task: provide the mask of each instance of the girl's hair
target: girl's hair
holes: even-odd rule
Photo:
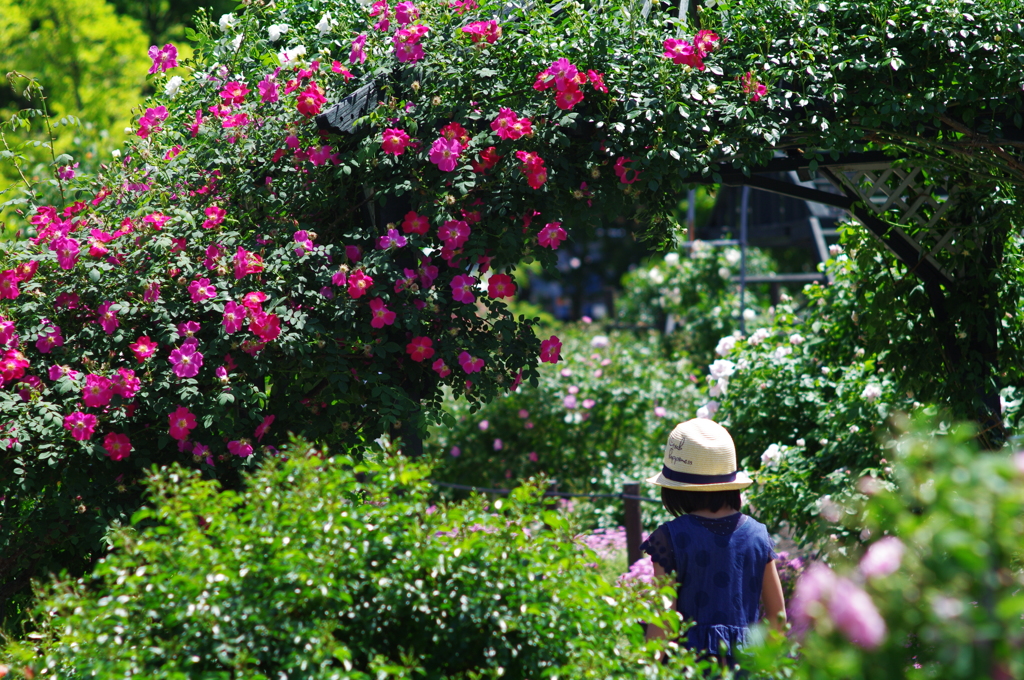
[[[661,495],[663,504],[668,512],[677,517],[698,510],[706,510],[712,512],[718,512],[724,505],[740,512],[742,503],[739,490],[711,491],[690,491],[661,487]]]

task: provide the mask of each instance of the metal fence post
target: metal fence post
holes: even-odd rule
[[[627,553],[627,569],[641,558],[640,545],[642,541],[642,527],[639,496],[640,492],[640,486],[638,482],[630,481],[624,483],[622,489],[625,514],[626,543]]]

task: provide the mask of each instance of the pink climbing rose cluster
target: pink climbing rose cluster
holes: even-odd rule
[[[462,32],[469,35],[473,43],[485,42],[489,44],[495,43],[502,36],[502,29],[496,20],[489,20],[487,21],[480,21],[471,23],[461,29]]]
[[[720,40],[718,35],[712,31],[706,30],[697,31],[692,43],[686,40],[672,38],[664,40],[664,57],[671,59],[673,63],[688,66],[703,72],[707,68],[703,61],[718,48]]]
[[[543,91],[554,87],[556,91],[555,103],[557,107],[564,110],[570,110],[584,99],[583,91],[579,89],[589,82],[598,92],[608,92],[601,73],[591,70],[584,72],[564,57],[555,61],[546,69],[538,74],[533,85],[534,90]]]
[[[741,84],[743,92],[750,95],[750,101],[754,102],[758,101],[767,94],[767,86],[763,83],[759,82],[752,72],[747,71],[741,79]]]

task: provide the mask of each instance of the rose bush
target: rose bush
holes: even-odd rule
[[[668,253],[660,261],[654,260],[646,266],[637,268],[622,278],[623,294],[616,303],[616,316],[621,322],[668,330],[667,318],[672,317],[671,331],[662,336],[669,356],[685,356],[700,366],[710,365],[715,359],[714,350],[719,339],[740,329],[739,294],[733,279],[738,276],[741,254],[738,248],[716,248],[696,240],[689,251]],[[747,288],[744,301],[748,326],[768,312],[768,302],[758,291]],[[750,248],[747,252],[747,270],[750,275],[771,273],[776,269],[770,255],[758,249]]]
[[[824,555],[828,563],[813,563],[798,580],[794,599],[790,603],[790,618],[800,643],[801,663],[794,664],[791,677],[811,679],[840,677],[857,679],[950,678],[1004,680],[1024,673],[1024,648],[1020,624],[1024,603],[1020,594],[1024,495],[1024,453],[979,453],[972,426],[943,426],[931,409],[898,423],[898,436],[886,449],[894,464],[893,485],[886,485],[870,474],[861,479],[862,495],[843,514],[849,527],[864,532],[867,548],[848,549],[833,543]],[[780,656],[788,647],[777,642],[753,651],[766,674],[777,674]]]
[[[455,421],[452,427],[433,427],[426,447],[438,460],[435,472],[437,481],[493,488],[511,488],[536,475],[557,481],[559,491],[579,493],[620,493],[623,481],[646,478],[660,469],[663,445],[675,423],[694,417],[700,396],[692,365],[686,359],[665,360],[656,334],[602,333],[600,328],[586,324],[560,331],[562,362],[539,369],[537,385],[526,385],[479,408],[460,399],[445,402]],[[597,499],[589,507],[600,516],[588,518],[606,527],[621,524],[622,502],[617,499]],[[662,517],[661,505],[645,504],[645,512]]]

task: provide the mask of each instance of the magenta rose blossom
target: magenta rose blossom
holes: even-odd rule
[[[179,378],[190,378],[195,377],[198,373],[199,369],[203,364],[203,355],[197,350],[197,343],[193,340],[185,342],[182,346],[171,351],[169,360],[173,367],[174,374]]]
[[[453,172],[457,166],[462,147],[461,143],[455,139],[449,140],[442,137],[436,140],[432,145],[429,154],[429,160],[436,165],[443,172]]]
[[[464,275],[457,275],[450,283],[452,290],[452,298],[456,301],[466,304],[470,304],[476,302],[476,298],[473,291],[478,279]]]
[[[230,441],[227,446],[230,453],[238,456],[244,458],[251,456],[253,452],[253,448],[250,443],[244,440],[239,441]]]
[[[229,301],[225,306],[223,313],[223,319],[222,323],[226,334],[231,334],[241,330],[246,316],[246,308],[243,306],[233,301]]]
[[[165,71],[178,66],[177,59],[177,50],[174,45],[167,43],[162,49],[154,45],[149,48],[148,55],[153,61],[148,73],[152,74]]]
[[[556,336],[552,335],[549,339],[541,342],[540,361],[554,364],[558,362],[560,358],[561,341]]]
[[[173,438],[179,441],[187,440],[191,432],[197,425],[195,416],[184,406],[179,406],[176,410],[169,415],[169,435]]]
[[[90,374],[86,376],[86,381],[83,390],[83,401],[86,406],[96,408],[105,406],[109,404],[114,392],[111,379],[98,375]]]
[[[132,448],[128,435],[111,432],[106,435],[103,445],[107,453],[105,454],[114,461],[119,461],[128,458]]]
[[[382,148],[384,152],[392,155],[399,156],[403,154],[406,148],[410,147],[410,136],[403,130],[395,128],[389,128],[383,131],[382,140]]]
[[[92,436],[98,421],[95,415],[85,413],[78,411],[65,416],[63,423],[63,427],[70,432],[72,437],[76,440],[81,441],[89,440]]]

